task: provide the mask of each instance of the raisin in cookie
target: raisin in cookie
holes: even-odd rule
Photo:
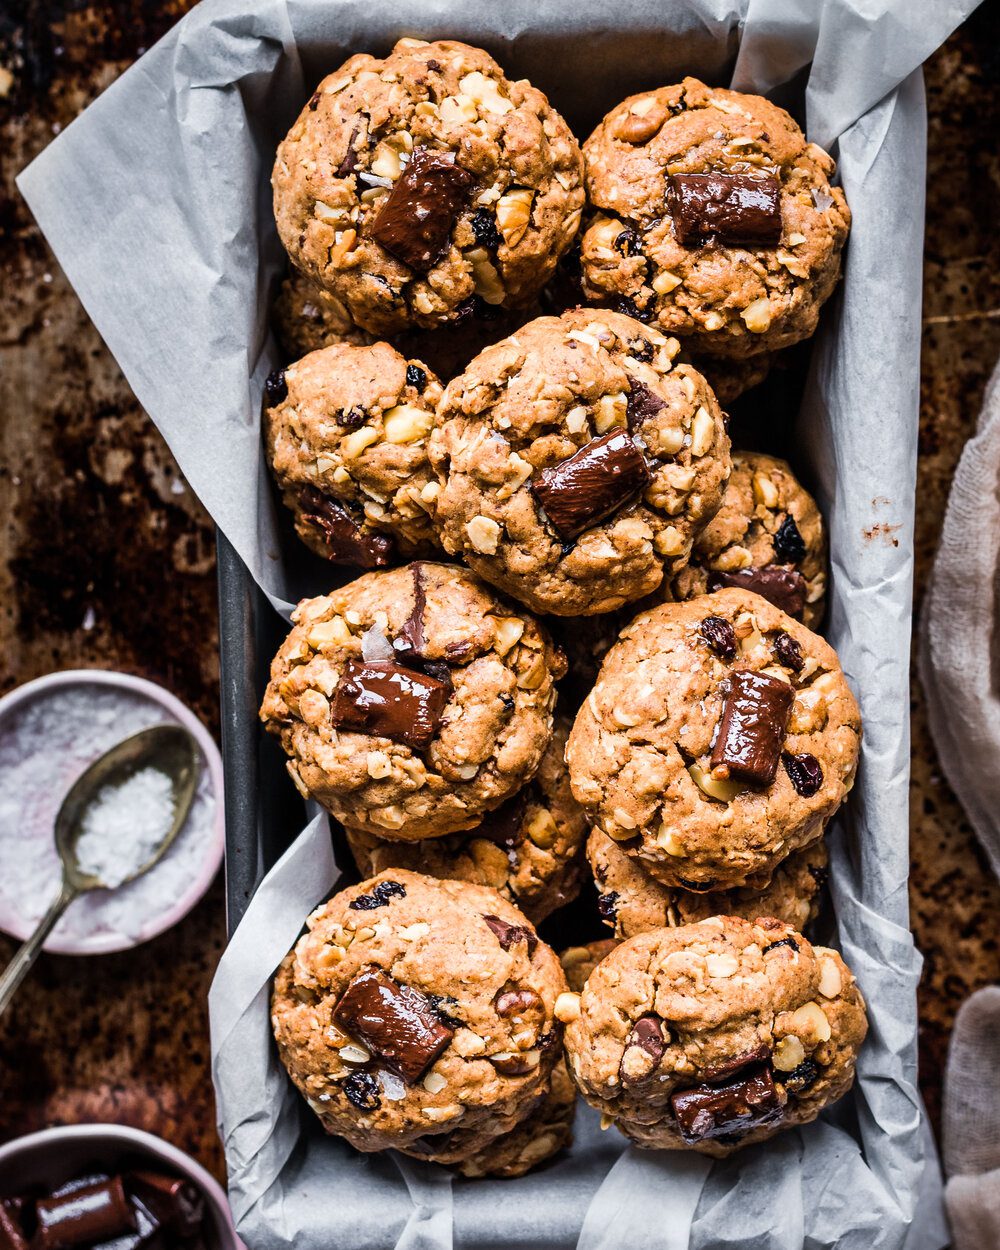
[[[362,877],[399,866],[437,877],[471,881],[495,888],[521,908],[535,924],[577,896],[584,876],[583,843],[589,828],[582,810],[573,797],[563,756],[571,722],[557,718],[549,745],[532,780],[502,806],[487,814],[474,830],[444,838],[407,843],[387,841],[367,833],[347,831],[347,840]]]
[[[666,571],[677,572],[687,560],[696,531],[717,511],[730,469],[729,443],[721,410],[702,376],[689,365],[674,365],[678,344],[622,315],[595,308],[536,319],[478,356],[445,389],[428,452],[441,483],[435,515],[444,549],[463,557],[476,572],[537,611],[565,616],[608,612],[657,588]]]
[[[594,970],[581,993],[577,1017],[567,1024],[565,1039],[570,1071],[585,1098],[639,1146],[663,1149],[690,1149],[718,1157],[784,1129],[814,1120],[822,1109],[843,1095],[852,1084],[856,1057],[867,1030],[864,1004],[852,975],[836,951],[813,946],[789,926],[769,917],[756,920],[717,916],[698,923],[640,934],[617,946]]]
[[[826,542],[822,517],[813,499],[796,479],[786,461],[758,453],[734,452],[732,472],[719,511],[696,539],[690,563],[660,589],[664,598],[686,599],[727,586],[753,590],[815,631],[823,616],[827,575]]]
[[[531,303],[578,232],[584,198],[582,155],[573,134],[541,93],[524,80],[511,82],[487,52],[458,42],[403,39],[383,61],[361,53],[322,81],[279,148],[272,176],[277,231],[295,266],[342,302],[354,324],[381,335],[416,325],[431,327],[462,317],[476,301],[512,308]]]
[[[852,786],[860,744],[860,713],[831,646],[752,591],[726,589],[685,603],[660,605],[634,619],[605,658],[596,685],[577,715],[566,752],[573,791],[596,825],[663,884],[702,891],[765,886],[784,857],[818,839]]]
[[[389,564],[396,549],[411,555],[436,545],[430,514],[438,488],[427,461],[427,441],[442,388],[436,376],[419,360],[407,360],[385,342],[369,346],[337,345],[315,351],[268,378],[265,436],[269,461],[287,506],[293,511],[298,534],[312,550],[336,563],[375,569]]]
[[[829,183],[835,167],[831,156],[807,140],[789,114],[762,97],[707,86],[690,77],[682,83],[633,96],[614,108],[585,143],[588,200],[595,210],[581,244],[585,294],[592,299],[618,301],[666,333],[678,335],[695,354],[741,358],[780,349],[813,334],[821,307],[836,285],[851,217],[842,191]]]
[[[700,893],[665,886],[648,874],[637,860],[629,856],[618,843],[599,830],[594,830],[587,843],[587,857],[599,891],[598,912],[621,940],[649,930],[696,922],[721,913],[751,919],[761,916],[774,917],[802,931],[818,913],[821,887],[827,876],[828,851],[822,838],[780,862],[769,885],[760,891],[746,888]]]
[[[417,840],[474,828],[487,812],[497,808],[533,777],[551,740],[555,682],[565,670],[564,658],[535,620],[501,601],[463,568],[420,562],[399,569],[370,573],[328,595],[301,602],[293,615],[295,625],[273,662],[260,717],[289,754],[288,769],[299,790],[322,803],[346,827],[390,839]]]
[[[565,983],[559,962],[519,911],[497,893],[483,887],[398,871],[349,887],[308,917],[308,930],[278,969],[272,1001],[272,1024],[283,1064],[328,1131],[343,1136],[361,1151],[395,1148],[427,1157],[427,1139],[461,1129],[476,1147],[531,1113],[549,1088],[550,1075],[559,1057],[560,1027],[552,1012]]]

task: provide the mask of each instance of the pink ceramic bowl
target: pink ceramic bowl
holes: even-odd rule
[[[78,1174],[99,1169],[113,1171],[122,1163],[142,1159],[190,1180],[204,1196],[209,1223],[215,1234],[210,1250],[247,1250],[236,1234],[226,1194],[211,1175],[188,1155],[155,1135],[131,1128],[107,1123],[51,1128],[16,1139],[0,1147],[0,1196],[11,1196],[38,1185],[53,1188]]]
[[[215,800],[214,819],[210,838],[206,839],[203,858],[198,871],[183,894],[169,907],[150,915],[136,935],[96,933],[83,937],[66,937],[56,932],[46,941],[44,949],[51,953],[75,955],[108,953],[129,949],[159,935],[180,921],[202,897],[217,874],[223,858],[225,829],[222,760],[214,740],[195,715],[171,693],[152,682],[129,674],[103,670],[80,669],[56,672],[21,685],[0,699],[0,723],[29,702],[59,689],[75,685],[114,687],[157,704],[175,721],[190,731],[200,748]],[[0,930],[25,941],[33,928],[0,896]]]

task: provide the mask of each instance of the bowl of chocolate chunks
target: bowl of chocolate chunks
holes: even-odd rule
[[[47,1129],[0,1146],[0,1250],[241,1250],[223,1190],[206,1170],[177,1148],[146,1132],[114,1125],[94,1124]]]

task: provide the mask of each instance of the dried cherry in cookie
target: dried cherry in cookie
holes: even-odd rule
[[[385,906],[395,897],[405,897],[405,888],[401,883],[389,880],[381,881],[372,892],[360,895],[352,900],[349,905],[352,910],[360,910],[364,911],[375,910]]]
[[[785,752],[782,756],[782,762],[796,793],[803,797],[812,797],[822,786],[823,772],[818,760],[808,752],[794,755]]]
[[[794,564],[798,564],[806,557],[807,547],[794,518],[790,515],[786,515],[774,537],[775,555],[780,562]]]
[[[700,636],[707,646],[722,659],[731,660],[735,657],[737,648],[736,638],[731,623],[720,617],[710,616],[703,619],[700,626]]]

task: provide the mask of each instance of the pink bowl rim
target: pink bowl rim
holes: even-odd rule
[[[0,721],[22,705],[56,688],[75,685],[100,685],[113,687],[139,695],[161,706],[178,722],[190,731],[198,744],[208,769],[216,805],[211,837],[206,843],[206,854],[200,870],[182,896],[169,909],[150,918],[134,938],[123,935],[95,934],[85,938],[49,937],[44,946],[45,952],[63,955],[89,955],[114,953],[129,950],[162,934],[183,919],[203,896],[214,879],[223,861],[225,841],[225,814],[222,759],[215,741],[195,714],[173,694],[148,679],[111,670],[83,668],[54,672],[24,683],[0,698]],[[32,929],[18,916],[10,913],[0,900],[0,929],[19,940],[26,940]]]
[[[240,1250],[244,1245],[237,1235],[226,1193],[210,1173],[192,1157],[169,1142],[151,1133],[128,1126],[106,1123],[88,1123],[76,1125],[54,1126],[19,1137],[0,1145],[0,1165],[14,1160],[24,1151],[51,1144],[56,1145],[61,1141],[83,1141],[103,1138],[145,1150],[172,1166],[187,1177],[203,1191],[231,1240],[222,1250]]]

